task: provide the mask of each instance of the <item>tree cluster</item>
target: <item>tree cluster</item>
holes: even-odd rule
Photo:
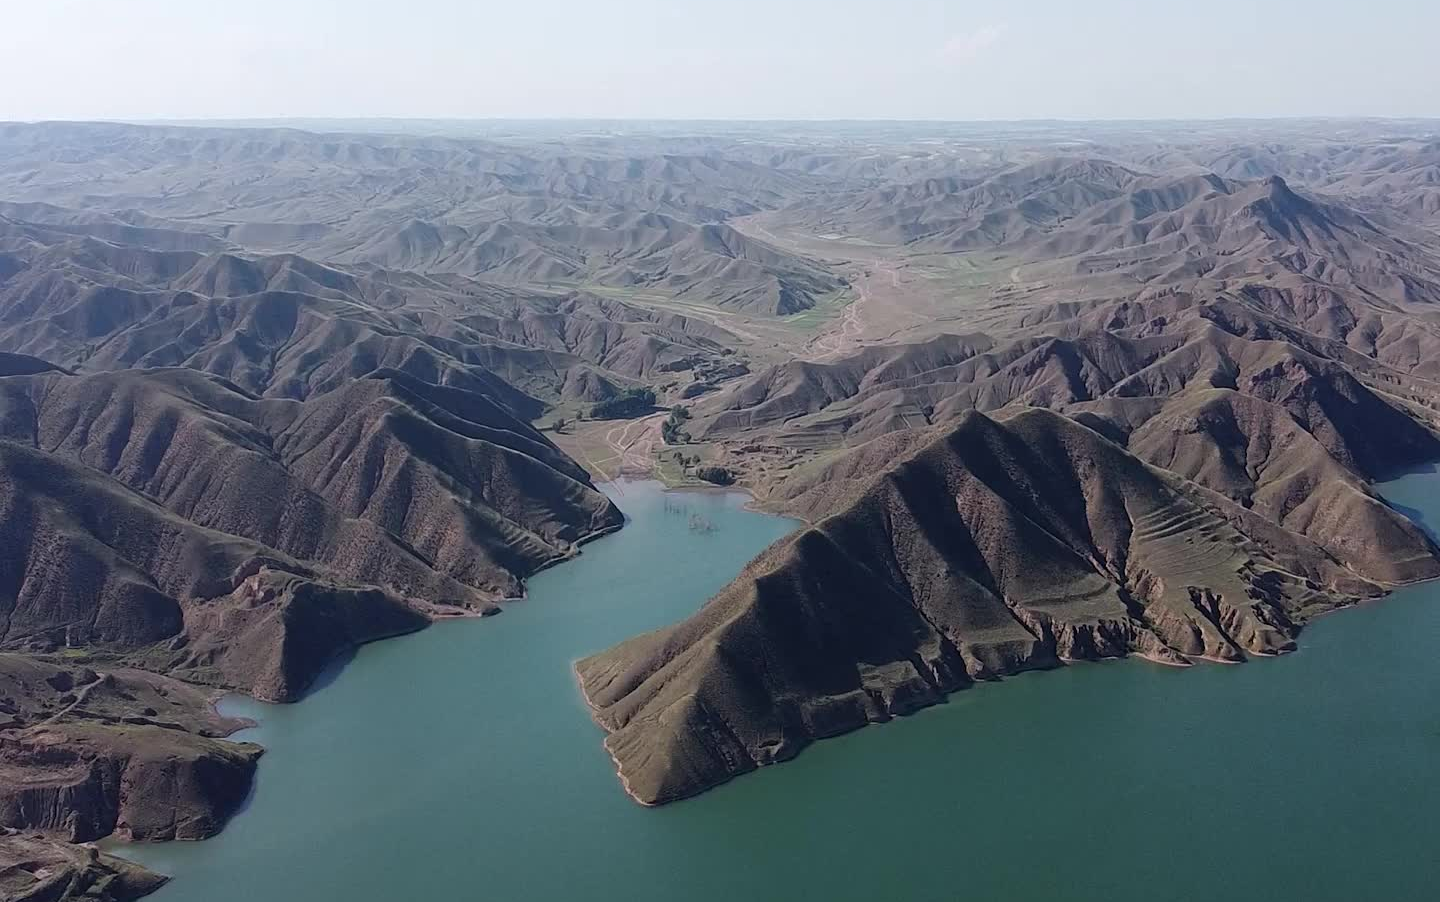
[[[680,444],[687,443],[690,439],[688,432],[681,426],[690,416],[688,409],[678,405],[673,407],[669,416],[661,426],[662,439],[667,444]]]
[[[656,404],[656,396],[654,390],[647,388],[628,389],[615,397],[594,404],[590,410],[590,418],[595,419],[621,419],[639,416],[653,409]]]

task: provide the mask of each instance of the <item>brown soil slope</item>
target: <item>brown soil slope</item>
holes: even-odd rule
[[[5,831],[0,833],[0,897],[17,902],[129,902],[153,892],[166,882],[166,878],[112,855],[101,853],[90,847],[72,845],[36,835]]]
[[[627,786],[640,802],[659,803],[689,795],[757,766],[789,758],[809,741],[931,704],[971,681],[1069,660],[1138,653],[1178,665],[1194,655],[1228,661],[1288,651],[1303,621],[1362,594],[1378,594],[1386,578],[1415,579],[1440,575],[1438,552],[1422,531],[1384,507],[1369,534],[1351,532],[1358,543],[1387,545],[1376,568],[1343,566],[1324,546],[1284,530],[1224,498],[1152,468],[1099,434],[1061,415],[1034,408],[997,422],[975,412],[863,486],[829,516],[768,550],[691,619],[580,662],[576,668]]]
[[[136,839],[199,839],[215,834],[246,797],[260,749],[252,744],[227,742],[218,739],[244,724],[216,715],[209,694],[189,684],[157,674],[107,664],[96,667],[11,654],[0,654],[0,716],[5,717],[5,741],[0,746],[0,817],[6,824],[78,843],[113,834]]]
[[[191,370],[173,369],[95,374],[0,377],[0,439],[106,473],[199,526],[246,538],[300,559],[315,561],[344,578],[383,585],[401,593],[468,608],[521,593],[520,578],[572,551],[578,541],[619,524],[619,511],[591,486],[585,473],[536,431],[484,395],[424,383],[400,373],[383,371],[304,402],[257,400],[221,380]]]
[[[227,252],[206,255],[114,243],[0,220],[0,248],[8,247],[14,271],[0,274],[0,348],[93,370],[183,365],[221,375],[253,394],[302,399],[382,368],[401,370],[426,381],[487,393],[525,418],[537,415],[545,403],[568,397],[566,387],[573,371],[598,369],[619,383],[719,365],[734,336],[701,320],[655,312],[581,293],[494,288],[459,276],[427,277],[411,273],[335,268],[292,255],[249,257]]]
[[[1440,263],[1434,141],[1423,123],[1251,124],[792,124],[645,129],[454,124],[484,138],[56,123],[0,125],[0,719],[0,822],[43,832],[45,840],[0,835],[0,887],[39,898],[123,896],[154,884],[102,857],[44,843],[101,836],[192,837],[216,831],[249,785],[256,749],[225,742],[208,693],[234,687],[273,700],[298,697],[326,663],[358,644],[521,593],[521,578],[620,522],[617,511],[531,421],[574,413],[640,385],[691,405],[686,453],[736,472],[767,506],[799,514],[813,525],[769,550],[691,620],[580,662],[581,679],[633,795],[650,803],[682,797],[833,733],[925,705],[972,681],[1073,659],[1137,653],[1175,664],[1283,652],[1312,615],[1440,571],[1430,539],[1376,495],[1370,483],[1402,466],[1440,457]]]

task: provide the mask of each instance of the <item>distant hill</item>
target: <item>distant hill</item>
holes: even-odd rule
[[[843,280],[819,263],[735,233],[722,220],[770,208],[815,189],[819,182],[798,172],[704,154],[629,157],[607,153],[584,155],[481,141],[397,136],[319,135],[290,130],[257,131],[47,123],[0,126],[0,199],[35,199],[0,206],[0,215],[41,223],[51,229],[155,249],[213,251],[229,246],[262,253],[286,251],[324,261],[474,277],[503,284],[599,285],[652,292],[770,317],[798,313],[843,287]],[[73,150],[63,161],[48,151],[58,140]],[[223,167],[229,178],[211,179],[212,167]],[[59,212],[54,204],[87,211],[82,214]]]
[[[565,394],[569,370],[596,366],[618,382],[648,378],[655,371],[718,362],[723,350],[734,348],[734,337],[705,321],[636,307],[582,293],[503,288],[459,276],[429,277],[404,271],[324,265],[300,256],[161,250],[85,237],[12,219],[0,221],[0,247],[7,248],[11,273],[0,282],[0,347],[88,369],[184,365],[224,376],[254,394],[303,398],[384,366],[442,384],[476,387],[528,418]]]
[[[820,224],[831,225],[845,233],[888,242],[948,250],[963,250],[1022,241],[1042,234],[1097,203],[1116,198],[1141,177],[1139,173],[1104,159],[1062,157],[1048,159],[1002,171],[986,178],[939,177],[867,191],[829,207],[816,208],[799,205],[792,209]]]

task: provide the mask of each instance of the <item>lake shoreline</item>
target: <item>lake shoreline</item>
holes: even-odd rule
[[[221,705],[228,700],[250,701],[268,708],[272,706],[297,707],[308,700],[316,690],[340,678],[357,653],[363,648],[429,630],[438,624],[492,619],[515,603],[532,601],[528,589],[533,578],[560,566],[575,562],[583,556],[585,547],[601,539],[621,532],[632,521],[628,514],[621,522],[601,528],[577,540],[569,552],[543,564],[525,578],[523,595],[497,601],[498,608],[481,611],[426,610],[427,618],[419,627],[372,638],[336,653],[297,697],[290,699],[267,699],[241,690],[215,689],[208,693],[209,711],[231,724],[221,738],[233,743],[243,742],[258,746],[264,754],[269,749],[263,742],[234,738],[243,732],[264,728],[264,717],[230,714],[221,710]],[[255,793],[261,778],[258,767],[246,794],[246,801],[226,816],[224,824],[214,833],[204,837],[160,840],[135,840],[111,834],[94,841],[76,845],[93,847],[139,865],[126,851],[164,844],[203,842],[223,834],[233,819],[241,814]],[[599,491],[624,497],[626,488],[659,485],[663,493],[671,495],[739,496],[753,502],[753,495],[742,488],[721,486],[671,487],[651,478],[621,476],[595,484]]]
[[[1374,828],[1325,792],[1332,754],[1347,755],[1345,737],[1389,737],[1387,729],[1335,727],[1333,716],[1372,717],[1381,709],[1364,694],[1377,677],[1357,682],[1337,663],[1363,651],[1376,626],[1400,629],[1429,605],[1356,605],[1358,621],[1318,632],[1280,667],[1056,667],[1044,680],[1006,679],[980,693],[957,692],[882,731],[859,730],[809,747],[783,770],[765,768],[680,804],[643,808],[616,775],[613,757],[583,691],[576,699],[576,663],[615,642],[671,622],[700,605],[756,552],[798,526],[743,509],[745,492],[702,492],[690,507],[720,524],[711,536],[685,530],[683,513],[666,513],[662,486],[633,491],[627,481],[627,528],[568,568],[552,568],[531,587],[530,602],[487,624],[428,631],[367,646],[338,679],[298,706],[276,705],[259,717],[270,754],[252,806],[212,841],[134,847],[142,863],[176,877],[157,897],[162,902],[240,902],[246,889],[282,901],[336,897],[375,902],[407,893],[440,899],[467,885],[479,867],[499,898],[563,898],[578,885],[602,886],[601,901],[657,902],[689,888],[699,902],[767,894],[795,875],[794,861],[863,846],[869,865],[814,875],[813,890],[833,899],[872,898],[886,890],[916,900],[941,899],[962,878],[984,896],[1016,883],[1015,844],[1054,857],[1070,891],[1091,895],[1106,869],[1084,870],[1101,852],[1072,821],[1104,809],[1136,872],[1111,885],[1111,898],[1135,902],[1131,889],[1164,885],[1156,843],[1202,831],[1247,885],[1267,885],[1229,845],[1256,842],[1246,825],[1211,823],[1242,800],[1267,836],[1281,817],[1303,836],[1269,856],[1307,890],[1306,873],[1319,872],[1338,888],[1309,895],[1328,902],[1353,885],[1331,868],[1353,860],[1304,828],[1320,819],[1287,820],[1296,805],[1333,807],[1338,817]],[[996,832],[981,814],[1009,810],[1047,811],[1064,797],[1053,813]],[[560,870],[526,864],[555,844],[575,851]],[[1412,772],[1382,757],[1354,785]],[[857,827],[904,816],[928,828],[877,833]],[[730,555],[736,525],[772,530]],[[642,885],[620,878],[657,861],[675,862]],[[1215,755],[1256,746],[1239,766],[1214,769]],[[1323,866],[1299,873],[1290,853],[1313,848]],[[1184,808],[1185,818],[1153,818],[1161,798]],[[412,728],[376,732],[374,724],[399,716]],[[226,875],[251,872],[253,886],[231,887]],[[1391,805],[1429,804],[1432,795],[1412,793]],[[1029,868],[1039,894],[1062,892]],[[1293,741],[1318,758],[1312,767],[1289,749]],[[686,584],[691,569],[709,566],[707,579]],[[1149,813],[1144,831],[1131,830],[1141,808]],[[1296,725],[1317,722],[1323,741]],[[1353,705],[1336,695],[1361,693]]]

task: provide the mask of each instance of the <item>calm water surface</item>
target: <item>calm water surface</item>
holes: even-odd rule
[[[264,721],[249,737],[267,745],[253,802],[218,838],[201,843],[122,848],[177,879],[153,898],[163,902],[379,902],[383,900],[1050,900],[1432,900],[1440,894],[1440,587],[1428,584],[1319,621],[1304,633],[1299,654],[1237,666],[1198,666],[1184,671],[1136,661],[1080,665],[972,689],[915,716],[812,746],[793,762],[750,775],[694,800],[647,811],[624,797],[570,673],[574,659],[686,615],[793,523],[745,511],[737,494],[670,495],[716,525],[711,534],[690,531],[687,513],[669,513],[657,484],[607,487],[633,522],[530,582],[530,598],[490,620],[455,622],[364,648],[339,676],[298,706],[234,703],[232,709]],[[1387,496],[1440,524],[1440,475],[1426,472],[1387,484]]]

